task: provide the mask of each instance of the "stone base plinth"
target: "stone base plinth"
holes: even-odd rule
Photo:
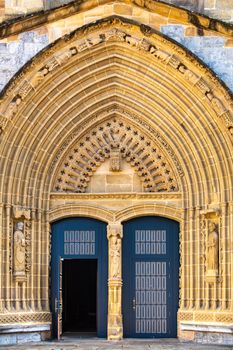
[[[27,324],[6,324],[0,326],[0,345],[7,345],[20,344],[30,342],[37,342],[50,339],[51,337],[51,323],[29,323]]]
[[[233,325],[228,325],[221,323],[210,322],[208,323],[191,322],[185,321],[187,322],[181,322],[180,325],[179,340],[191,340],[199,343],[214,344],[233,345]]]

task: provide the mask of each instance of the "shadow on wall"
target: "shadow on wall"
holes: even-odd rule
[[[206,0],[162,0],[165,2],[170,4],[174,4],[174,5],[183,7],[192,11],[203,12],[204,8],[204,1]],[[212,0],[214,1],[216,0]]]
[[[47,1],[49,0],[43,0],[44,8],[46,10],[53,8],[55,8],[61,6],[61,5],[69,3],[73,1],[74,0],[53,0]]]

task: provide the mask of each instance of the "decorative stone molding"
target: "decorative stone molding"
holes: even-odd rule
[[[122,248],[123,228],[121,223],[112,223],[107,226],[107,236],[109,243],[109,263],[108,296],[108,340],[121,340],[123,337],[122,310]]]
[[[212,310],[210,311],[205,310],[204,312],[202,311],[193,311],[193,312],[181,310],[178,313],[178,319],[182,324],[184,320],[187,325],[190,321],[205,322],[218,322],[232,324],[233,322],[233,317],[232,312],[221,312]]]
[[[21,219],[30,220],[31,218],[31,211],[29,209],[17,206],[14,206],[13,209],[13,214],[15,219]]]
[[[49,220],[51,223],[62,218],[79,216],[96,218],[105,222],[110,222],[114,221],[114,215],[111,211],[95,206],[80,205],[72,204],[68,204],[66,205],[62,205],[50,210],[49,215]]]
[[[107,199],[120,199],[125,200],[123,199],[150,200],[174,200],[178,199],[178,200],[182,198],[182,193],[176,192],[161,192],[153,193],[149,192],[143,193],[131,193],[133,192],[127,193],[69,193],[55,192],[51,192],[50,198],[53,200],[84,200]]]
[[[15,313],[6,313],[0,314],[1,324],[13,324],[33,322],[51,322],[52,320],[51,313],[47,312],[19,312]]]
[[[98,167],[104,162],[106,158],[117,157],[117,164],[114,162],[114,171],[120,171],[120,158],[124,159],[135,169],[143,184],[144,191],[149,192],[158,192],[162,191],[169,192],[178,190],[178,184],[174,172],[162,150],[151,140],[138,129],[132,125],[119,118],[113,118],[100,124],[86,134],[81,140],[77,141],[76,147],[68,154],[59,170],[53,191],[70,192],[85,192],[91,177]]]
[[[12,35],[16,35],[24,31],[31,31],[31,30],[49,23],[52,23],[94,8],[99,5],[109,4],[109,0],[102,0],[100,4],[89,0],[84,0],[81,6],[78,1],[69,3],[69,4],[58,6],[56,10],[52,9],[45,11],[36,12],[25,15],[19,18],[16,18],[8,22],[3,22],[0,26],[0,37],[5,38]],[[208,17],[187,9],[165,3],[158,0],[154,3],[149,0],[142,1],[138,0],[131,0],[130,2],[126,2],[126,0],[120,0],[122,4],[134,4],[138,7],[147,9],[151,12],[162,16],[170,20],[177,20],[177,18],[182,19],[182,23],[189,25],[193,25],[193,27],[201,30],[205,30],[225,35],[228,37],[232,37],[233,33],[232,27],[230,23],[220,21],[220,20]]]
[[[165,217],[181,222],[183,222],[184,218],[183,216],[184,214],[184,210],[180,208],[172,207],[171,205],[155,204],[148,204],[145,203],[137,205],[131,206],[116,213],[115,216],[115,220],[120,222],[128,220],[136,217],[143,216],[151,216],[149,215],[161,216]]]

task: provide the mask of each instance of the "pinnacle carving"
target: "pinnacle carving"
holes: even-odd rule
[[[117,172],[121,171],[121,161],[124,160],[132,166],[140,178],[145,192],[178,191],[178,186],[177,181],[172,169],[164,154],[156,144],[135,127],[118,118],[114,118],[99,125],[93,129],[80,140],[72,151],[68,154],[58,172],[54,188],[55,191],[85,193],[92,176],[97,169],[106,159],[110,159],[110,171]]]

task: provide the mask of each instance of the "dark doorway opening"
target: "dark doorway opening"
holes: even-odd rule
[[[92,333],[97,333],[97,259],[73,259],[71,260],[63,260],[62,294],[63,303],[62,324],[62,328],[63,332]]]

